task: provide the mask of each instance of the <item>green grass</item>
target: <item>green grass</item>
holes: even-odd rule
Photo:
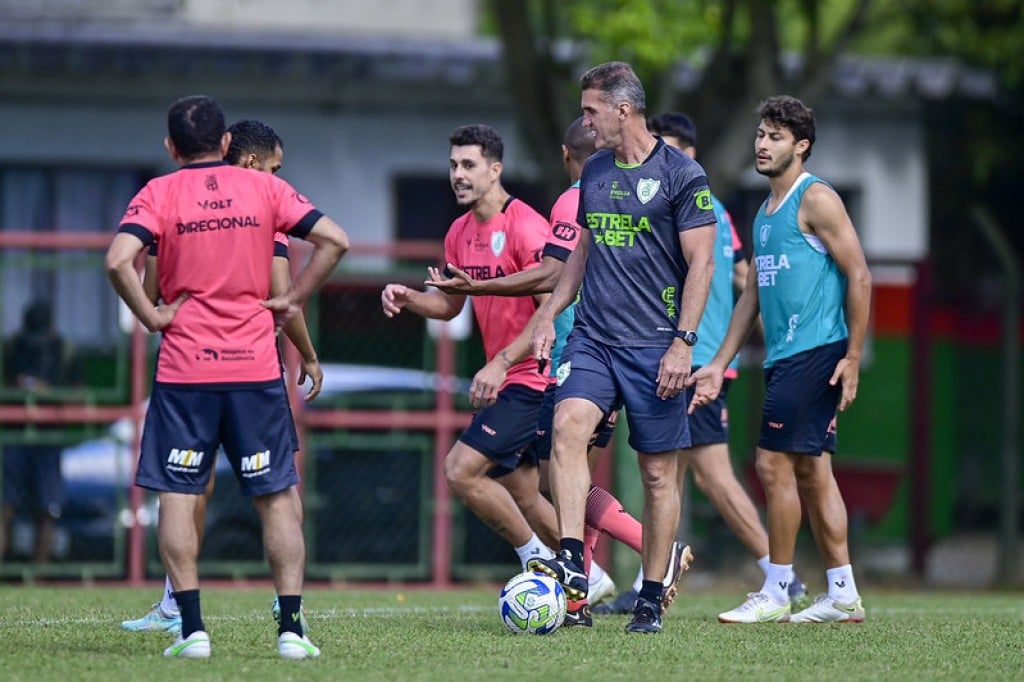
[[[594,628],[559,631],[548,637],[514,636],[506,632],[496,616],[496,588],[458,591],[310,589],[304,597],[310,611],[311,637],[324,652],[316,661],[286,662],[276,657],[276,630],[269,613],[271,590],[209,586],[204,589],[204,618],[212,639],[213,657],[206,661],[166,660],[160,654],[171,638],[166,634],[121,632],[119,620],[140,615],[159,594],[159,587],[145,589],[3,585],[0,589],[0,680],[37,682],[83,680],[407,680],[623,680],[900,679],[1024,679],[1024,593],[867,593],[868,622],[861,625],[719,625],[715,613],[735,606],[743,595],[721,593],[685,595],[667,615],[662,635],[625,635],[626,616],[596,617]]]

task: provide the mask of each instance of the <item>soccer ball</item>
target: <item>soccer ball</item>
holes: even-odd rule
[[[517,634],[525,633],[543,635],[552,633],[562,625],[566,614],[566,597],[562,586],[555,580],[543,574],[527,571],[512,577],[503,588],[498,600],[499,612],[502,621],[510,632]]]

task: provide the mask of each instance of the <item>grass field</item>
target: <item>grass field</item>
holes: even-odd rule
[[[269,613],[270,589],[204,588],[204,618],[213,643],[213,657],[204,661],[166,660],[160,654],[172,637],[161,633],[130,634],[119,629],[120,619],[139,616],[159,594],[159,588],[61,587],[0,585],[0,680],[37,682],[83,680],[453,680],[567,680],[802,679],[1024,679],[1024,593],[867,593],[868,622],[861,625],[719,625],[715,613],[736,605],[743,595],[718,593],[686,595],[668,612],[662,635],[626,635],[623,630],[627,616],[598,616],[592,629],[561,630],[548,637],[507,634],[496,615],[497,588],[446,592],[382,590],[312,589],[304,597],[310,612],[311,637],[324,652],[318,661],[286,662],[276,657],[276,629]]]

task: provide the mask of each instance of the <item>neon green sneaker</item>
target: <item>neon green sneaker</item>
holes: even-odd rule
[[[720,623],[740,623],[749,624],[756,623],[789,622],[791,614],[791,607],[788,601],[782,604],[776,603],[768,594],[761,592],[748,593],[747,600],[735,609],[719,614],[718,618]]]
[[[158,631],[180,634],[182,623],[180,615],[167,615],[160,607],[160,603],[156,602],[147,613],[138,619],[121,621],[121,627],[124,630],[133,632]]]
[[[300,660],[308,658],[315,658],[319,657],[321,653],[320,649],[311,642],[307,636],[300,636],[292,632],[284,632],[279,636],[278,643],[278,647],[279,655],[283,658],[291,660]]]
[[[275,596],[272,605],[272,615],[275,622],[280,624],[281,611],[278,598]],[[300,615],[300,622],[304,632],[306,632],[309,628],[307,617],[308,613],[303,603],[302,605]]]
[[[849,603],[842,603],[829,597],[826,593],[817,596],[811,606],[793,615],[790,621],[796,623],[823,623],[828,622],[851,623],[862,623],[865,619],[865,611],[860,597]]]
[[[209,658],[211,651],[210,640],[208,634],[202,630],[191,633],[189,637],[184,639],[179,635],[173,644],[164,651],[164,656],[168,657],[185,658]]]

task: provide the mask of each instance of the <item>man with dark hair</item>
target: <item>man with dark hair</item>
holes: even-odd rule
[[[270,126],[256,120],[242,120],[227,128],[232,138],[224,161],[236,166],[276,174],[283,166],[283,141]],[[307,376],[311,379],[311,386],[305,397],[306,402],[313,400],[322,388],[323,374],[305,322],[304,314],[300,311],[284,323],[282,329],[298,350],[301,359],[297,383],[304,384]],[[162,599],[140,618],[122,621],[121,628],[129,631],[165,631],[175,633],[181,630],[181,617],[169,576],[166,576]],[[291,285],[287,235],[279,233],[275,235],[274,256],[272,264],[271,297],[285,294]],[[143,283],[149,299],[155,306],[160,300],[159,282],[158,249],[155,241],[149,249]],[[214,490],[215,468],[211,470],[205,494],[198,500],[195,520],[197,536],[201,546],[204,530],[206,506]],[[301,500],[297,489],[293,486],[289,491],[301,519],[303,513]],[[271,611],[277,621],[280,617],[279,602],[275,596]],[[298,439],[295,435],[295,450],[298,450]],[[308,628],[304,620],[303,629]]]
[[[571,598],[585,593],[586,577],[583,567],[585,509],[591,480],[585,453],[591,433],[613,406],[624,404],[630,432],[629,444],[637,451],[644,489],[643,528],[643,582],[627,632],[656,633],[661,631],[666,576],[679,519],[680,501],[676,484],[678,449],[691,446],[682,384],[689,374],[694,346],[714,267],[714,216],[706,176],[697,163],[650,134],[645,119],[645,93],[630,65],[613,61],[590,69],[581,79],[581,103],[585,126],[594,129],[597,151],[583,170],[578,223],[586,228],[549,300],[539,308],[532,343],[535,360],[547,363],[556,335],[553,319],[579,295],[574,326],[558,366],[551,481],[561,531],[560,552],[553,560],[533,560],[530,566],[560,580]]]
[[[256,120],[246,119],[236,122],[227,129],[231,135],[231,142],[224,160],[229,164],[276,174],[283,165],[283,140],[270,126]]]
[[[328,276],[348,247],[347,234],[287,183],[268,173],[254,173],[223,162],[230,141],[219,105],[210,97],[192,96],[176,101],[169,110],[167,148],[179,170],[151,181],[132,199],[106,255],[106,270],[115,290],[147,330],[163,332],[143,435],[135,484],[158,492],[160,508],[158,531],[159,549],[182,615],[181,634],[163,653],[169,657],[205,658],[210,656],[210,640],[202,620],[197,565],[199,547],[195,524],[196,507],[205,490],[217,449],[222,443],[245,495],[252,496],[262,523],[264,544],[282,611],[278,634],[278,654],[287,659],[315,658],[320,652],[303,632],[300,616],[305,550],[300,519],[289,490],[299,482],[294,460],[294,426],[283,387],[274,327],[294,314]],[[309,261],[284,295],[269,297],[275,234],[281,232],[309,240],[315,248]],[[138,254],[156,240],[159,244],[160,290],[169,303],[153,307],[132,264]]]
[[[584,126],[582,116],[567,127],[562,146],[563,162],[572,183],[558,198],[551,210],[550,220],[551,230],[540,267],[488,280],[477,280],[449,263],[448,268],[455,276],[444,280],[435,268],[427,284],[448,292],[475,295],[516,296],[550,292],[556,284],[566,261],[578,243],[582,232],[578,219],[580,186],[579,181],[584,164],[595,151],[593,130]],[[591,625],[589,609],[614,589],[614,584],[604,571],[591,557],[600,533],[604,532],[628,545],[638,553],[642,553],[642,530],[639,523],[610,492],[592,484],[587,498],[584,555],[584,563],[588,576],[588,599],[570,601],[566,623]],[[556,338],[548,365],[552,382],[546,388],[537,429],[538,436],[533,448],[537,452],[541,489],[547,495],[550,491],[549,472],[555,392],[556,369],[575,317],[575,302],[555,318]],[[618,411],[617,407],[607,415],[590,441],[588,451],[589,469],[593,470],[603,449],[611,440]],[[667,573],[667,604],[674,598],[675,583],[679,572],[688,569],[692,555],[686,543],[678,543],[673,552],[673,569]],[[530,357],[529,343],[533,328],[532,321],[503,352],[514,362]],[[492,360],[477,376],[490,376],[491,393],[505,380],[504,364],[499,357]],[[629,605],[631,611],[635,596]]]
[[[522,456],[536,437],[537,416],[548,378],[536,370],[536,364],[528,360],[515,362],[503,350],[527,324],[537,305],[532,297],[476,297],[472,308],[482,334],[486,358],[504,363],[506,376],[495,394],[494,385],[484,378],[483,369],[475,375],[470,391],[470,400],[479,410],[445,457],[445,474],[450,489],[477,516],[514,547],[524,567],[531,556],[551,555],[551,551],[534,529],[550,544],[557,538],[554,510],[539,491],[537,466]],[[457,203],[470,209],[452,223],[445,237],[445,262],[484,280],[538,267],[549,230],[547,220],[522,201],[509,195],[501,183],[503,143],[495,130],[482,124],[458,128],[450,138],[449,176]],[[427,318],[450,320],[461,311],[466,301],[465,294],[450,294],[435,288],[423,292],[395,283],[387,284],[380,295],[384,314],[391,318],[405,309]]]
[[[52,550],[56,523],[61,515],[65,497],[61,469],[61,445],[44,442],[38,443],[7,444],[3,448],[3,524],[0,542],[0,559],[9,552],[15,516],[19,510],[31,511],[34,524],[34,544],[32,559],[37,564],[48,562]],[[4,381],[7,386],[24,390],[36,401],[45,403],[52,394],[81,382],[81,365],[72,345],[54,330],[52,307],[48,301],[40,299],[31,302],[24,308],[22,327],[8,342],[5,351]],[[37,429],[43,433],[53,427],[41,426]]]
[[[765,333],[765,392],[761,432],[755,462],[766,495],[770,559],[763,587],[738,607],[719,616],[723,622],[861,622],[866,617],[850,565],[847,512],[832,470],[837,406],[842,412],[855,400],[859,379],[859,367],[869,314],[871,278],[857,234],[840,197],[828,184],[803,169],[815,140],[814,112],[795,97],[777,96],[761,102],[754,147],[756,171],[768,178],[771,192],[754,217],[754,266],[734,310],[724,342],[712,360],[694,374],[687,383],[697,386],[690,406],[691,413],[718,398],[726,368],[748,336],[760,311]],[[801,500],[806,507],[813,534],[826,569],[828,591],[803,610],[792,615],[787,595],[801,515]]]
[[[754,556],[760,569],[766,573],[768,564],[768,537],[753,501],[735,476],[728,450],[728,412],[726,402],[726,388],[738,374],[739,360],[738,355],[727,369],[722,391],[717,399],[689,416],[692,447],[682,449],[679,470],[679,492],[683,495],[686,472],[693,468],[695,483],[721,514],[729,527]],[[734,304],[734,290],[741,290],[746,282],[748,265],[730,215],[723,204],[712,194],[716,222],[715,269],[706,307],[697,331],[700,342],[693,348],[693,371],[709,362],[723,341]],[[697,128],[691,118],[682,112],[666,112],[651,118],[647,125],[651,132],[692,158],[696,158]],[[624,592],[614,602],[595,609],[595,613],[626,613],[632,606],[630,592]],[[789,589],[791,603],[805,605],[808,600],[802,582],[794,576]],[[642,579],[642,570],[633,586],[637,593]]]

